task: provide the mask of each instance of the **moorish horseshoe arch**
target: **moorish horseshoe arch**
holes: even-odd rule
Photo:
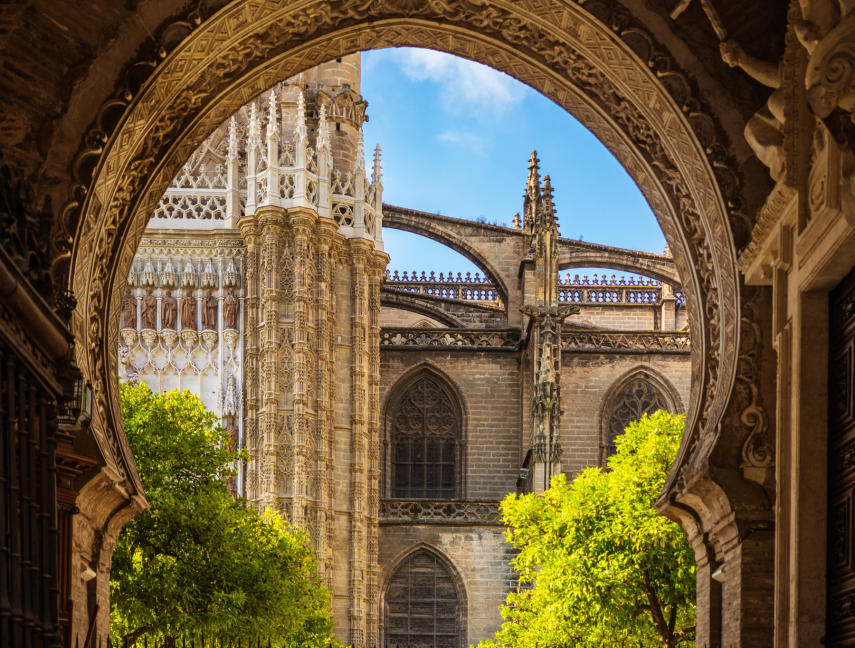
[[[54,244],[60,252],[57,268],[69,268],[70,283],[79,301],[72,321],[78,364],[95,391],[93,430],[115,461],[107,469],[126,479],[119,457],[132,464],[127,446],[115,432],[121,425],[116,375],[121,292],[135,251],[148,219],[165,188],[193,149],[237,108],[277,82],[327,60],[362,50],[409,45],[454,53],[504,71],[551,98],[580,120],[612,151],[640,187],[658,219],[671,248],[690,306],[688,318],[693,340],[692,394],[687,431],[666,490],[687,489],[695,475],[714,490],[721,488],[705,477],[704,462],[712,453],[736,377],[741,327],[755,325],[743,319],[733,231],[742,239],[746,233],[737,176],[727,168],[725,148],[716,142],[716,123],[702,112],[685,79],[666,69],[654,72],[655,43],[639,29],[617,34],[605,24],[601,3],[593,3],[603,21],[568,0],[542,2],[537,12],[521,2],[501,1],[476,3],[465,0],[396,0],[384,2],[309,0],[281,5],[273,0],[231,3],[194,30],[158,66],[128,105],[100,154],[85,198],[72,199],[60,218]],[[88,143],[81,155],[98,154]],[[756,399],[737,406],[757,407]]]

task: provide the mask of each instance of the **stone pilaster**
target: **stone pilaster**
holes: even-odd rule
[[[369,361],[368,334],[369,287],[368,274],[370,267],[371,244],[352,238],[349,243],[352,260],[351,296],[352,300],[351,333],[352,356],[351,445],[350,461],[351,469],[350,536],[351,540],[349,584],[350,604],[349,614],[350,620],[349,644],[359,646],[364,645],[365,635],[366,510],[366,474],[368,454],[369,434],[366,415],[367,405]]]
[[[259,260],[261,252],[261,240],[257,219],[252,215],[240,219],[241,235],[246,248],[245,299],[246,324],[245,329],[245,391],[246,395],[244,429],[244,437],[249,456],[249,465],[247,471],[248,482],[244,489],[250,502],[257,502],[259,491],[259,469],[260,459],[258,443],[259,422],[258,417],[258,410],[261,403],[259,385],[259,342],[258,337],[259,311],[261,304],[259,285]]]
[[[278,439],[280,432],[278,408],[279,398],[278,367],[279,321],[278,270],[281,251],[281,242],[284,237],[284,211],[277,207],[262,206],[256,211],[261,235],[262,246],[259,278],[262,301],[258,340],[259,346],[261,378],[260,384],[264,417],[261,446],[263,468],[260,475],[261,486],[259,494],[259,504],[275,509],[277,492],[276,470],[278,451]]]

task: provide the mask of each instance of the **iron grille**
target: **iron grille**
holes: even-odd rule
[[[421,551],[407,559],[391,579],[385,598],[385,644],[387,648],[460,648],[460,603],[457,588],[452,576],[433,554]]]
[[[439,385],[428,377],[423,377],[415,382],[402,397],[395,410],[392,426],[393,470],[393,497],[400,499],[450,499],[455,497],[456,473],[460,424],[457,414],[449,397]]]

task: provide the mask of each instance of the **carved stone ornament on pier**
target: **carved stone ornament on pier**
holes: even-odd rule
[[[212,330],[206,330],[202,332],[202,337],[203,341],[209,352],[212,352],[216,346],[218,341],[218,335],[216,331]]]

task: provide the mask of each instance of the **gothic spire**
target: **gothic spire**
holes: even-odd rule
[[[526,198],[536,201],[539,199],[541,191],[539,171],[539,161],[536,150],[532,150],[531,156],[528,167],[529,170],[526,189]]]
[[[238,155],[238,148],[237,125],[235,117],[232,116],[229,123],[229,139],[228,158],[234,160]]]
[[[276,101],[276,94],[274,90],[270,95],[269,106],[269,117],[267,127],[267,138],[278,137],[278,123]]]
[[[357,145],[354,164],[354,174],[361,171],[364,178],[365,172],[365,163],[364,156],[363,135],[362,130],[360,127],[357,132]]]
[[[539,162],[536,151],[533,149],[528,167],[529,171],[524,197],[523,218],[523,230],[530,234],[534,228],[537,215],[537,208],[541,198],[541,189],[539,173]]]
[[[298,91],[298,98],[297,113],[296,136],[299,141],[305,141],[307,137],[306,116],[305,98],[302,91]]]
[[[380,150],[379,142],[375,147],[372,177],[372,181],[375,186],[381,186],[382,181],[381,148]]]
[[[257,106],[255,102],[253,102],[251,107],[248,142],[248,148],[259,148],[261,144],[261,137]]]
[[[326,107],[322,103],[319,114],[319,132],[317,140],[317,147],[319,151],[328,150],[330,146],[330,141],[329,126],[326,117]]]
[[[541,194],[541,201],[537,211],[537,222],[536,227],[539,229],[551,229],[556,226],[556,211],[553,204],[553,188],[551,182],[550,175],[544,176],[544,182]]]

